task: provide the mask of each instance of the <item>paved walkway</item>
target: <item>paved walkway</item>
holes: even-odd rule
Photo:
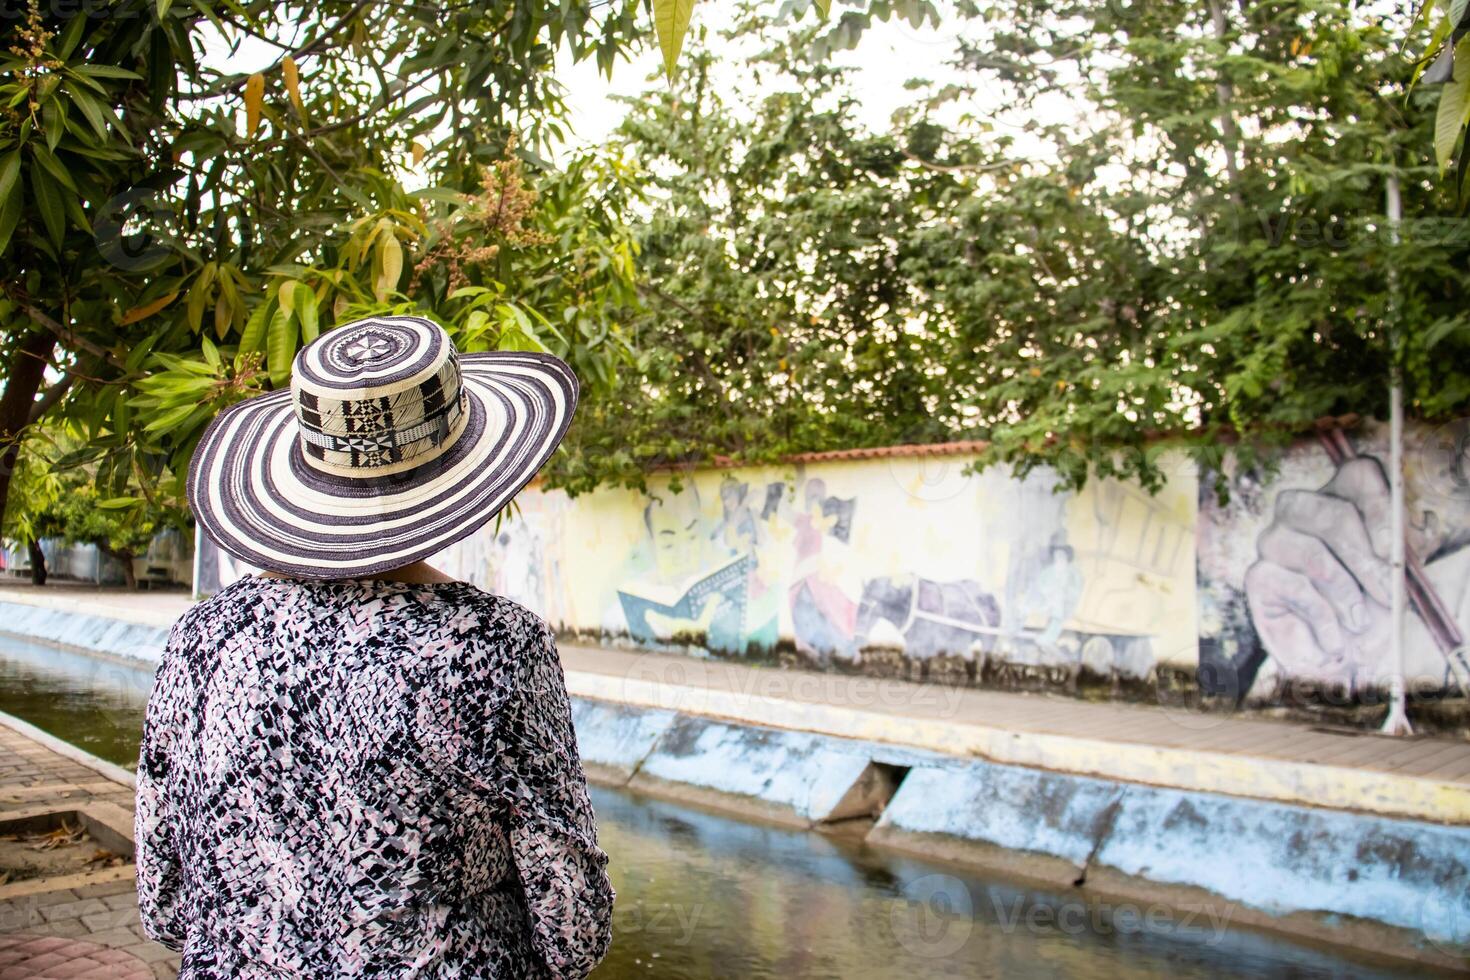
[[[0,980],[31,978],[95,978],[101,980],[177,977],[179,955],[146,939],[139,920],[132,864],[120,867],[50,879],[28,879],[0,886]],[[134,790],[0,723],[0,819],[39,807],[65,809],[94,803],[116,804],[130,817]]]
[[[746,666],[726,662],[563,644],[561,654],[572,694],[644,707],[666,708],[773,727],[798,729],[1146,784],[1470,825],[1470,739],[1449,737],[1390,738],[1366,732],[1337,731],[1264,718],[1130,704],[1089,702],[1058,695],[1030,694]],[[39,590],[14,580],[0,580],[0,598],[165,626],[191,604],[183,591],[133,592],[56,583]]]

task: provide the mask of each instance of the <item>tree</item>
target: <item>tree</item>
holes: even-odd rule
[[[1435,153],[1442,172],[1451,168],[1457,146],[1461,147],[1454,180],[1463,206],[1470,202],[1470,151],[1465,148],[1465,135],[1470,124],[1470,0],[1422,0],[1419,17],[1430,22],[1434,28],[1420,66],[1420,84],[1443,86],[1437,107],[1434,140]]]
[[[992,423],[995,459],[1050,462],[1079,482],[1090,468],[1158,480],[1154,440],[1162,434],[1182,441],[1207,465],[1260,439],[1282,438],[1326,414],[1385,415],[1391,362],[1399,359],[1417,413],[1434,418],[1462,410],[1470,395],[1464,357],[1470,316],[1463,273],[1470,246],[1462,223],[1443,220],[1454,210],[1453,189],[1438,182],[1432,155],[1435,97],[1422,89],[1403,97],[1414,67],[1400,52],[1409,19],[1371,20],[1343,0],[1309,0],[1230,7],[1215,0],[1172,4],[1102,5],[1037,1],[1015,4],[1014,19],[998,28],[991,47],[1008,53],[1000,66],[982,49],[965,53],[980,77],[1019,99],[1048,85],[1071,83],[1086,97],[1086,117],[1050,134],[1068,202],[1080,202],[1117,232],[1109,251],[1096,250],[1066,222],[1035,214],[1031,230],[983,250],[967,281],[989,281],[986,293],[1013,296],[1016,310],[1047,311],[1031,323],[992,319],[993,298],[963,303],[964,275],[939,293],[971,329],[968,347],[985,370],[964,398]],[[1384,214],[1385,187],[1392,174],[1402,181],[1406,217],[1403,242],[1395,243]],[[1386,330],[1390,295],[1397,295],[1403,344],[1391,351]],[[1031,198],[1023,187],[990,184],[990,203]],[[1092,290],[1094,299],[1058,316],[1057,305]],[[1037,261],[1014,263],[1029,234]]]
[[[552,72],[557,50],[596,61],[605,72],[644,35],[640,1],[582,2],[475,0],[446,7],[342,0],[282,7],[271,0],[89,0],[44,11],[37,0],[5,0],[0,90],[0,315],[7,400],[0,408],[0,448],[11,462],[25,426],[36,414],[83,425],[88,444],[60,464],[89,466],[109,496],[179,498],[182,473],[204,424],[222,407],[257,390],[287,384],[293,351],[344,316],[407,308],[441,318],[465,349],[547,347],[568,357],[593,388],[606,388],[630,355],[626,336],[614,329],[632,303],[633,248],[622,223],[627,201],[638,194],[617,159],[592,154],[552,168],[543,156],[565,133],[563,93]],[[231,71],[233,57],[246,43],[275,52],[272,62],[252,74]],[[927,0],[871,0],[866,18],[930,9]],[[844,14],[844,39],[858,30]],[[9,485],[0,471],[0,502]]]
[[[844,72],[811,55],[821,27],[773,31],[752,13],[731,34],[772,42],[773,48],[745,66],[765,95],[728,95],[710,80],[714,57],[701,34],[678,77],[634,100],[612,146],[644,174],[649,217],[637,230],[643,309],[629,325],[638,359],[607,398],[590,404],[568,438],[569,452],[553,461],[550,478],[577,492],[608,481],[640,486],[647,467],[726,455],[763,460],[796,451],[943,439],[951,429],[931,412],[948,387],[922,334],[923,302],[906,267],[906,248],[955,177],[912,161],[904,134],[868,134],[853,124],[853,97]]]
[[[636,36],[634,2],[605,6],[495,0],[438,8],[339,1],[299,6],[288,18],[276,3],[100,1],[47,10],[31,0],[6,6],[0,86],[0,314],[6,387],[0,403],[0,500],[4,499],[24,428],[44,417],[81,425],[87,443],[57,465],[88,467],[105,496],[180,500],[182,477],[191,448],[214,411],[254,391],[285,384],[296,347],[343,316],[412,306],[442,317],[467,348],[556,346],[590,379],[608,378],[627,350],[607,330],[606,317],[631,295],[631,255],[619,221],[616,161],[588,158],[554,171],[535,152],[561,133],[562,95],[550,71],[559,44],[608,68]],[[235,50],[247,39],[279,52],[271,66],[250,76],[230,73],[228,57],[202,58],[202,48]],[[411,173],[429,186],[407,189]]]
[[[650,313],[637,321],[640,375],[624,384],[623,408],[580,425],[568,477],[590,485],[603,475],[637,482],[642,465],[947,439],[985,438],[983,464],[1053,465],[1069,486],[1114,473],[1158,486],[1162,449],[1181,445],[1207,466],[1289,436],[1323,415],[1382,414],[1395,358],[1406,375],[1415,412],[1431,418],[1461,411],[1470,399],[1465,265],[1470,246],[1431,153],[1436,97],[1424,89],[1403,97],[1414,67],[1399,50],[1410,23],[1367,20],[1344,0],[1313,0],[1228,7],[1215,2],[1111,4],[1035,0],[988,8],[978,40],[960,50],[961,83],[923,86],[889,133],[868,133],[854,123],[842,74],[814,60],[809,37],[791,33],[747,67],[779,92],[732,105],[706,85],[708,55],[695,50],[672,89],[640,99],[619,138],[653,175],[650,218],[638,228]],[[1399,175],[1408,219],[1396,244],[1383,217],[1388,176]],[[1396,353],[1386,341],[1390,294],[1405,336]],[[982,88],[989,99],[955,122],[957,99]],[[1006,127],[1006,113],[1026,118],[1018,133]]]

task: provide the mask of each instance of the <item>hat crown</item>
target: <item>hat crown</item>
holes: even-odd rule
[[[324,334],[300,350],[295,360],[291,386],[303,459],[314,468],[341,476],[376,477],[422,465],[445,453],[464,429],[467,413],[458,358],[448,334],[434,322],[416,316],[381,316],[350,322]]]

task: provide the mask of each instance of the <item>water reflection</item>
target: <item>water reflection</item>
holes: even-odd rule
[[[697,980],[941,978],[1199,978],[1223,976],[1364,978],[1421,975],[1351,963],[1337,956],[1258,934],[1230,931],[1228,911],[1215,919],[1159,907],[1082,900],[1078,894],[1054,894],[1010,882],[969,875],[840,839],[749,824],[616,790],[594,788],[593,798],[617,893],[614,948],[594,976],[602,980],[648,977]]]
[[[614,946],[595,974],[597,980],[660,978],[671,980],[928,980],[932,978],[1195,978],[1230,976],[1301,978],[1373,978],[1424,974],[1369,967],[1333,953],[1231,928],[1228,914],[1217,920],[1157,907],[1081,900],[1079,894],[1055,894],[1000,879],[974,876],[870,848],[861,843],[747,823],[613,789],[593,787],[593,799],[617,894]],[[6,640],[0,648],[0,707],[103,758],[128,766],[135,762],[152,670]]]
[[[111,661],[5,638],[0,659],[0,708],[111,762],[135,769],[144,713],[154,670],[128,663]]]

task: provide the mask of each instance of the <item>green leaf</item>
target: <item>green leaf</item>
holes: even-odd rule
[[[17,192],[0,200],[0,253],[3,253],[9,242],[23,210],[20,190],[21,182],[17,181],[15,186]]]
[[[673,79],[684,38],[687,32],[695,0],[653,0],[653,10],[656,31],[663,57],[665,72],[668,79]]]
[[[72,16],[69,21],[65,30],[58,41],[55,49],[59,58],[64,61],[70,58],[81,38],[86,27],[92,22],[88,16]]]
[[[1454,79],[1443,88],[1436,116],[1434,142],[1435,154],[1442,174],[1448,170],[1461,133],[1470,121],[1470,37],[1466,37],[1456,48]]]
[[[48,235],[53,245],[59,249],[63,240],[65,228],[65,214],[64,205],[61,199],[62,190],[56,186],[44,169],[32,168],[31,173],[31,181],[35,194],[35,199]]]
[[[295,293],[293,309],[300,321],[302,342],[309,343],[315,340],[319,334],[317,299],[313,290],[305,282],[297,281],[295,285]]]
[[[814,0],[816,6],[822,18],[827,19],[830,13],[831,0]]]
[[[172,0],[156,0],[156,11],[158,19],[161,23],[166,18],[172,5]]]
[[[100,509],[109,510],[119,510],[131,508],[144,502],[137,498],[129,497],[113,497],[115,498],[96,499],[95,506]]]
[[[191,330],[197,333],[201,329],[203,315],[212,294],[212,287],[217,271],[217,263],[209,262],[204,265],[192,285],[188,294],[187,305],[188,323]]]
[[[37,162],[63,186],[76,193],[77,188],[75,183],[65,167],[55,155],[44,146],[32,144],[32,153]]]
[[[73,104],[79,108],[89,124],[100,139],[106,141],[109,134],[109,119],[112,115],[110,110],[93,95],[75,86],[67,85],[66,90],[71,95]]]
[[[288,383],[291,373],[292,362],[298,345],[298,322],[295,316],[285,309],[278,309],[271,319],[267,343],[267,356],[270,378],[274,387],[281,388]]]
[[[109,65],[97,64],[84,64],[70,67],[69,71],[93,77],[132,80],[142,80],[142,76],[135,72]]]
[[[19,150],[14,150],[0,161],[0,201],[8,198],[13,188],[18,189],[17,179],[20,173],[21,159]]]
[[[176,427],[191,415],[197,407],[196,403],[191,402],[183,405],[176,406],[165,411],[144,426],[145,432],[156,433],[163,433]]]
[[[239,353],[263,352],[273,306],[267,299],[258,305],[247,321],[239,345]]]
[[[206,361],[209,365],[217,370],[222,366],[222,360],[217,347],[213,341],[206,335],[201,337],[201,347]]]

